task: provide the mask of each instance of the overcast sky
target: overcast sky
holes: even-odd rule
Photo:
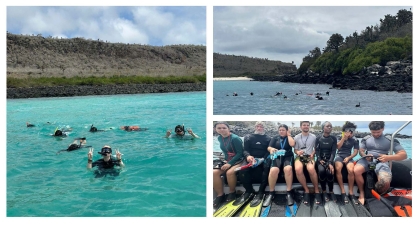
[[[45,37],[49,36],[66,38],[83,37],[86,39],[100,39],[104,41],[113,42],[144,44],[156,46],[180,44],[206,45],[206,6],[196,7],[88,7],[31,7],[19,7],[7,7],[7,31],[15,34],[34,35],[41,34]]]
[[[302,6],[288,7],[282,6],[253,6],[243,7],[237,6],[223,7],[214,7],[213,14],[213,42],[214,52],[225,54],[230,54],[261,58],[267,58],[271,60],[279,60],[283,62],[294,62],[298,68],[309,51],[317,47],[323,49],[331,35],[335,33],[341,34],[344,38],[356,31],[360,33],[368,26],[379,24],[381,19],[388,14],[395,16],[400,9],[408,9],[412,6],[382,6],[378,7],[354,6],[312,6],[308,7]]]

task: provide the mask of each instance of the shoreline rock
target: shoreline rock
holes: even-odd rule
[[[153,93],[185,92],[200,91],[206,91],[206,83],[182,83],[178,84],[134,84],[112,85],[94,85],[72,86],[39,87],[23,88],[7,88],[7,99],[33,98],[48,97],[61,97],[80,96],[103,95],[130,94]]]
[[[406,62],[394,61],[392,62],[388,62],[386,66],[381,66],[377,64],[365,68],[357,74],[351,75],[320,74],[309,71],[302,75],[296,74],[288,74],[273,76],[252,76],[250,77],[256,81],[276,81],[288,83],[313,84],[328,84],[332,85],[331,89],[369,90],[376,91],[396,91],[402,93],[412,93],[412,78],[413,71],[411,62]]]

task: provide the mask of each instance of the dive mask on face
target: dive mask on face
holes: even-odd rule
[[[108,147],[105,147],[101,149],[101,152],[97,152],[102,155],[111,154],[112,153],[112,149]]]

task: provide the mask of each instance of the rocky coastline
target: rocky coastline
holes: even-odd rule
[[[39,87],[19,88],[7,88],[7,99],[33,98],[48,97],[61,97],[80,96],[103,95],[130,94],[153,93],[185,92],[198,91],[206,91],[206,83],[181,83],[177,84],[134,84],[112,85],[94,85],[72,86]]]
[[[331,84],[330,89],[370,90],[375,91],[396,91],[402,93],[412,93],[412,79],[413,69],[411,61],[390,61],[386,66],[382,66],[375,64],[369,67],[366,67],[357,74],[349,75],[320,74],[309,71],[302,75],[296,74],[288,74],[273,76],[251,76],[252,79],[256,81],[276,81],[288,83],[313,84]]]
[[[241,137],[243,137],[246,135],[254,133],[254,127],[244,127],[240,125],[230,125],[230,128],[231,132]],[[278,135],[278,131],[276,127],[272,127],[268,126],[269,127],[265,127],[265,134],[271,137],[277,136]],[[361,132],[355,131],[355,137],[358,138],[362,138],[371,134],[368,132]],[[301,133],[301,131],[299,127],[295,127],[291,128],[290,126],[291,130],[291,134],[294,138],[297,134]],[[400,134],[398,134],[394,137],[401,139],[410,139],[413,137],[411,136]],[[320,129],[310,128],[310,132],[316,135],[316,136],[321,133]],[[332,135],[336,136],[340,136],[341,135],[341,131],[332,131]],[[213,131],[213,136],[218,136],[218,134],[214,132]],[[390,135],[391,137],[391,134],[387,134],[385,135]]]

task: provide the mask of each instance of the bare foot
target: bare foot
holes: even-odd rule
[[[360,197],[359,199],[358,197],[358,201],[363,205],[364,205],[365,199]]]

